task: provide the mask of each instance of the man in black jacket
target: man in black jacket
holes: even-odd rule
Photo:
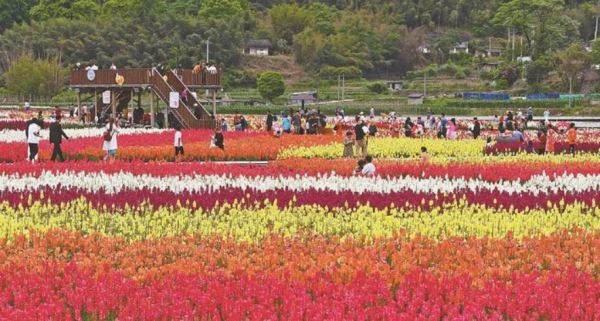
[[[481,127],[480,122],[479,122],[477,117],[474,117],[473,129],[472,131],[474,139],[476,139],[480,136],[481,132]]]
[[[63,163],[64,159],[60,145],[62,141],[62,137],[69,139],[63,130],[61,124],[60,125],[61,118],[57,118],[55,122],[50,125],[50,129],[49,140],[53,145],[53,152],[51,158],[52,161],[55,161],[57,156],[58,156]]]
[[[270,110],[267,112],[266,123],[266,130],[270,132],[272,128],[274,120],[274,118]]]

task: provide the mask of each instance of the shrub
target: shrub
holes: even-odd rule
[[[385,92],[387,92],[387,86],[383,83],[378,82],[368,85],[367,87],[370,91],[377,94],[381,94]]]

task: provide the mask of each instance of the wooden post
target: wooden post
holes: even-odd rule
[[[81,113],[81,94],[80,89],[77,89],[77,105],[79,113]]]
[[[169,103],[165,103],[164,116],[164,128],[167,129],[169,128],[168,116],[169,114]]]
[[[141,93],[143,89],[138,89],[138,94],[137,107],[138,109],[141,108]],[[140,121],[141,124],[143,124],[143,116],[142,114],[142,119]],[[135,112],[132,116],[132,120],[133,119],[133,115],[135,115]]]
[[[150,116],[151,128],[154,128],[155,126],[155,114],[154,98],[155,96],[153,92],[151,90],[150,97]]]
[[[94,89],[94,109],[93,117],[90,119],[93,121],[98,113],[98,104],[97,89]],[[89,113],[89,110],[88,111]],[[87,123],[87,120],[86,121]]]
[[[130,90],[130,100],[128,106],[128,111],[127,120],[131,119],[131,120],[130,124],[133,125],[133,108],[134,94],[134,90],[132,87]]]
[[[111,94],[112,108],[112,116],[116,121],[116,97],[115,90],[111,90]]]
[[[213,89],[213,98],[212,96],[213,104],[213,116],[214,122],[213,126],[216,127],[217,122],[216,105],[216,89]]]
[[[138,102],[137,107],[140,108],[141,108],[141,103],[142,91],[140,90],[138,90]]]

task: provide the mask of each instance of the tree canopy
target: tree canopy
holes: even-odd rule
[[[529,81],[539,82],[548,66],[548,57],[572,43],[589,41],[594,37],[595,25],[594,17],[600,15],[600,6],[593,0],[566,1],[561,0],[320,0],[45,0],[0,0],[0,76],[23,56],[44,60],[52,59],[67,67],[76,63],[94,63],[106,68],[113,62],[121,67],[146,67],[160,64],[170,67],[189,67],[205,59],[205,43],[210,39],[210,59],[233,71],[240,65],[244,44],[251,39],[270,39],[275,54],[290,54],[310,73],[328,78],[343,74],[351,77],[387,75],[401,75],[432,63],[444,65],[450,62],[460,65],[471,61],[449,53],[458,42],[468,41],[472,51],[486,52],[489,38],[499,39],[494,45],[512,53],[501,56],[506,63],[514,59],[515,53],[533,56],[534,60],[546,59],[525,72]],[[515,52],[509,42],[513,34],[518,38]],[[430,52],[425,56],[418,51],[421,46],[427,46]]]
[[[285,86],[282,75],[276,72],[268,71],[261,73],[257,81],[258,90],[261,96],[268,101],[272,101],[283,94],[285,90]]]

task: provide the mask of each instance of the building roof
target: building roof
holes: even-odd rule
[[[419,99],[424,97],[424,95],[420,93],[411,93],[413,94],[409,94],[408,97],[410,99]]]
[[[394,83],[399,84],[397,83],[403,84],[403,81],[401,80],[389,80],[385,82],[388,84]]]
[[[466,42],[461,42],[457,44],[456,44],[455,48],[460,49],[467,49],[469,47],[468,42],[469,41],[464,41]]]
[[[271,48],[272,46],[271,42],[267,39],[252,39],[254,40],[249,40],[246,45],[247,47],[260,48]]]
[[[317,100],[316,93],[317,92],[295,92],[297,93],[292,93],[290,96],[290,100]]]

